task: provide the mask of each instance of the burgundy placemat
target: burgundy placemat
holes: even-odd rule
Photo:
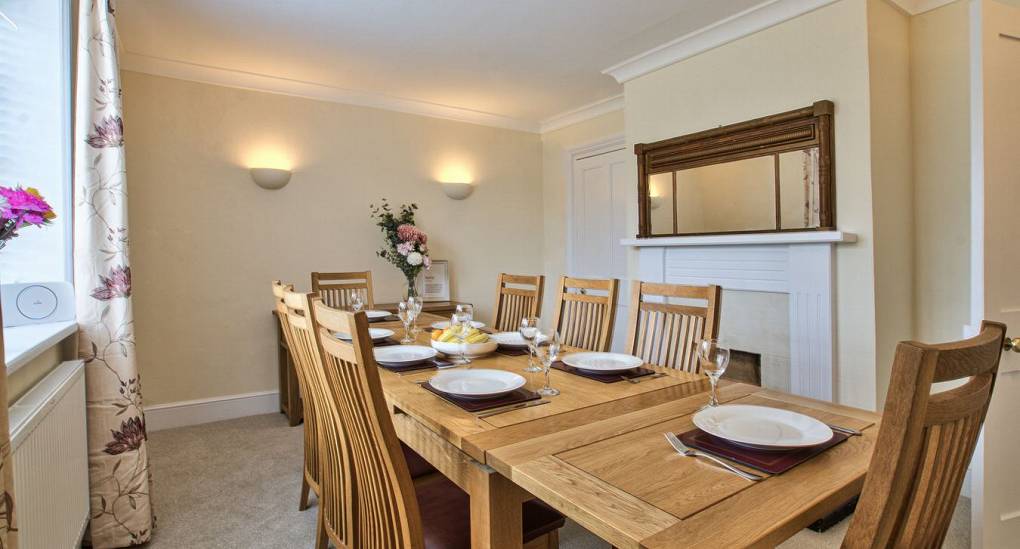
[[[394,321],[398,321],[401,319],[397,316],[392,314],[385,317],[381,317],[373,319],[369,319],[369,323],[390,322]]]
[[[833,436],[829,441],[819,445],[807,448],[789,451],[764,451],[748,448],[733,444],[696,428],[678,436],[680,440],[686,445],[761,471],[771,474],[778,475],[846,440],[850,436],[845,434],[833,431]]]
[[[429,369],[433,369],[439,367],[448,366],[453,364],[452,362],[435,358],[416,365],[408,366],[392,366],[380,363],[378,363],[379,367],[393,372],[400,373]]]
[[[392,337],[388,337],[381,340],[374,340],[374,347],[380,347],[396,345],[401,345],[400,341],[395,339]]]
[[[473,413],[509,405],[540,399],[542,397],[537,393],[529,390],[525,388],[521,388],[503,396],[491,399],[479,400],[463,399],[438,390],[432,387],[430,383],[426,382],[420,384],[420,386],[449,402],[456,405],[466,411]]]
[[[505,356],[521,356],[528,355],[529,353],[528,349],[524,348],[503,346],[504,345],[499,345],[496,352]]]
[[[561,361],[557,361],[552,364],[551,368],[604,383],[613,383],[623,381],[626,379],[632,379],[654,374],[654,370],[643,367],[636,368],[623,373],[611,374],[596,374],[587,372],[565,364]]]

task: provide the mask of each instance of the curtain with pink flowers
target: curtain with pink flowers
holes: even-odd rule
[[[83,0],[79,1],[74,176],[74,263],[77,311],[79,326],[79,354],[86,364],[86,396],[91,502],[90,540],[94,548],[110,548],[136,545],[149,541],[154,523],[150,501],[149,470],[144,413],[135,353],[131,295],[127,203],[121,93],[113,6],[110,0]]]

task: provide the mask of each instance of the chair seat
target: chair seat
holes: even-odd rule
[[[404,443],[400,443],[412,479],[437,472],[437,471],[432,465],[416,452]]]
[[[426,549],[469,549],[471,545],[469,496],[452,482],[445,478],[416,488],[416,495],[422,518]],[[523,503],[523,524],[522,541],[525,543],[564,526],[564,517],[546,504],[538,500],[533,500]]]

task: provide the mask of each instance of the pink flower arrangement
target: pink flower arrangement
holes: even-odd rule
[[[9,240],[17,236],[17,231],[23,227],[30,225],[40,227],[48,224],[57,217],[52,208],[35,188],[19,188],[0,187],[0,250],[4,247]]]
[[[414,293],[414,281],[421,270],[430,268],[431,262],[428,253],[427,242],[428,238],[426,234],[414,225],[414,215],[417,208],[417,204],[401,205],[398,212],[394,212],[389,203],[384,199],[379,206],[371,206],[372,215],[384,236],[384,247],[376,253],[397,267],[407,279],[409,291]]]

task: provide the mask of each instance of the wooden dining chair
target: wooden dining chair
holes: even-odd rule
[[[326,380],[320,338],[315,326],[311,304],[319,302],[318,295],[284,291],[283,297],[288,328],[296,359],[305,376],[305,402],[309,403],[310,413],[306,418],[312,417],[315,424],[315,450],[317,471],[319,511],[316,547],[322,549],[331,541],[339,548],[356,547],[350,543],[350,489],[342,472],[347,469],[345,449],[346,439],[339,422],[335,421],[335,398]],[[437,471],[423,458],[405,445],[401,444],[397,447],[402,451],[412,478],[423,481],[437,475]]]
[[[544,286],[544,275],[517,275],[501,273],[498,278],[496,302],[493,329],[497,331],[517,331],[523,318],[530,316],[538,317],[541,309]]]
[[[315,413],[308,399],[303,397],[309,392],[307,377],[307,366],[301,359],[300,355],[295,346],[289,323],[287,306],[284,301],[284,297],[287,292],[293,292],[293,285],[276,280],[271,284],[275,302],[276,311],[286,343],[292,358],[298,383],[299,391],[302,396],[301,402],[304,421],[303,431],[304,461],[301,489],[299,503],[299,510],[306,510],[309,506],[309,491],[314,492],[319,499],[320,493],[318,476],[319,471],[317,423],[315,419]]]
[[[719,307],[721,291],[719,286],[694,286],[640,282],[633,282],[632,287],[628,339],[625,352],[639,357],[652,364],[697,373],[700,369],[697,353],[698,344],[704,337],[717,338],[719,327]],[[677,304],[678,299],[686,302]],[[701,304],[691,304],[696,300]]]
[[[371,271],[360,271],[358,272],[311,272],[311,283],[312,291],[320,296],[324,303],[333,308],[342,309],[350,309],[351,291],[360,292],[365,309],[374,309],[374,298]]]
[[[881,425],[861,497],[843,544],[844,548],[940,547],[946,535],[960,492],[992,395],[1007,326],[986,320],[978,336],[967,340],[937,346],[903,341],[897,347]],[[963,385],[950,390],[932,394],[932,383],[967,379]]]
[[[368,330],[367,318],[363,312],[353,313],[330,308],[317,299],[311,305],[323,351],[325,376],[336,399],[330,408],[335,414],[331,420],[341,423],[347,436],[347,468],[329,474],[343,476],[342,484],[352,492],[350,513],[352,546],[361,549],[420,549],[465,548],[470,546],[470,512],[468,496],[448,479],[415,486],[412,482],[385,400]],[[536,501],[525,502],[522,512],[524,519],[523,543],[547,537],[565,524],[563,517],[544,504]],[[332,336],[335,332],[352,333],[352,341],[346,342]]]
[[[618,281],[614,279],[584,279],[564,276],[560,278],[556,311],[554,315],[556,329],[560,334],[565,345],[583,350],[607,352],[611,346],[615,313],[617,303]]]

